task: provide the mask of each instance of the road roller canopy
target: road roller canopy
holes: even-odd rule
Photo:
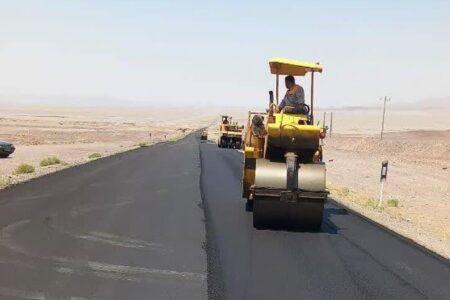
[[[270,68],[272,74],[283,75],[303,76],[309,72],[322,72],[322,66],[318,63],[314,63],[288,59],[282,58],[274,58],[269,61]]]

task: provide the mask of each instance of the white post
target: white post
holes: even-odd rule
[[[384,182],[386,181],[382,180],[381,183],[380,190],[379,199],[377,207],[380,207],[382,205],[383,197]]]
[[[380,179],[380,190],[379,199],[377,207],[381,207],[383,200],[383,196],[384,184],[387,178],[388,165],[388,161],[387,160],[382,162],[382,165]]]

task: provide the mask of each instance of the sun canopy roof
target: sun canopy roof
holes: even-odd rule
[[[303,76],[308,72],[322,72],[322,66],[318,63],[313,63],[301,61],[293,60],[282,58],[274,58],[269,61],[270,68],[272,74],[284,75]]]

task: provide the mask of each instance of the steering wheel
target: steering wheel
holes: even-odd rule
[[[303,103],[302,108],[305,114],[309,114],[310,112],[310,106],[306,104],[304,104]]]

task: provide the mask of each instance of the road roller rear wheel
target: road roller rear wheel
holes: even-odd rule
[[[316,200],[308,201],[303,200],[299,202],[282,202],[278,200],[254,199],[253,202],[253,224],[255,228],[260,229],[267,229],[265,228],[276,229],[307,230],[316,231],[320,230],[323,216],[324,203]]]

